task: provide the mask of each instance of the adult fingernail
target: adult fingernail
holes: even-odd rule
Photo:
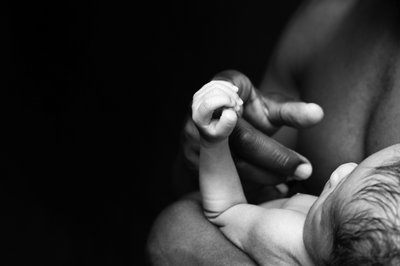
[[[306,179],[311,176],[312,170],[312,166],[309,164],[300,164],[296,169],[294,173],[294,178],[298,180],[301,180]]]
[[[324,115],[323,109],[318,105],[314,103],[308,103],[307,105],[308,111],[311,114],[316,118],[319,119],[321,119]]]

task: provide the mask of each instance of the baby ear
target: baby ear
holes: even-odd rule
[[[349,175],[358,165],[359,164],[355,163],[351,162],[352,163],[348,163],[340,165],[332,174],[330,178],[330,182],[331,186],[335,187],[341,180]]]

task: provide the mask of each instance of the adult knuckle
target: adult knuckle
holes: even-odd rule
[[[285,111],[284,113],[285,105],[287,103],[285,103],[281,105],[279,109],[278,107],[275,118],[273,122],[278,125],[283,123],[284,120],[285,122]]]
[[[290,159],[291,158],[287,155],[289,154],[285,154],[278,150],[273,150],[271,155],[274,162],[274,163],[283,168],[285,168],[287,166]]]

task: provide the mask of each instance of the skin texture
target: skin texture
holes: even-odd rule
[[[237,171],[231,156],[228,139],[237,122],[238,118],[242,114],[243,102],[238,96],[239,89],[228,82],[214,80],[204,85],[199,91],[194,94],[192,104],[192,116],[200,135],[199,181],[203,211],[208,220],[219,228],[222,233],[233,243],[261,265],[286,265],[290,264],[301,265],[323,265],[324,261],[328,261],[332,252],[331,247],[332,237],[329,233],[333,230],[331,221],[335,206],[343,206],[350,213],[357,212],[357,206],[363,208],[364,204],[354,206],[351,202],[359,190],[372,184],[368,181],[373,175],[373,182],[389,185],[385,176],[379,174],[371,175],[371,170],[383,166],[390,161],[397,161],[400,156],[400,144],[393,145],[370,156],[359,164],[353,163],[342,164],[331,175],[319,197],[303,194],[297,194],[290,198],[269,201],[267,205],[258,206],[247,203]],[[221,116],[213,115],[220,110]]]
[[[313,171],[311,177],[300,185],[307,192],[315,195],[319,194],[332,171],[339,165],[346,162],[360,162],[369,155],[390,145],[400,142],[400,110],[398,102],[400,98],[399,69],[399,10],[396,1],[362,0],[351,0],[345,1],[329,0],[317,1],[306,1],[294,17],[277,45],[276,51],[259,89],[267,93],[283,92],[287,95],[297,96],[306,102],[315,102],[324,109],[324,119],[314,127],[297,131],[284,130],[278,132],[286,137],[278,140],[294,149],[312,163]],[[225,239],[202,215],[198,199],[190,195],[173,204],[161,213],[155,222],[148,240],[148,252],[150,260],[154,265],[252,265],[252,260]],[[261,143],[256,130],[248,130],[247,140],[256,139]],[[268,171],[275,176],[276,171]],[[251,156],[245,153],[242,157]],[[241,177],[245,176],[238,170]]]

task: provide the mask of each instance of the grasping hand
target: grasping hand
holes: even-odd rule
[[[237,123],[238,116],[240,116],[242,112],[242,107],[243,101],[238,94],[239,89],[229,82],[223,81],[211,81],[205,85],[198,91],[194,94],[192,104],[192,118],[203,140],[207,142],[216,142],[228,138]]]
[[[290,149],[270,137],[282,126],[287,126],[297,128],[306,128],[316,124],[323,119],[323,110],[317,104],[302,102],[279,93],[274,94],[262,92],[256,89],[248,78],[238,71],[228,70],[217,74],[213,80],[230,82],[240,89],[238,93],[244,102],[243,115],[237,121],[232,133],[229,138],[231,148],[239,174],[243,179],[243,185],[249,184],[253,186],[259,183],[258,187],[271,188],[275,191],[275,185],[286,182],[289,177],[301,180],[308,178],[312,172],[311,164],[305,157]],[[200,136],[199,129],[194,123],[192,119],[187,119],[184,127],[182,139],[182,157],[178,157],[177,163],[182,158],[181,169],[191,170],[192,174],[197,173],[198,167]],[[187,180],[189,172],[184,172],[181,180]],[[184,181],[176,181],[179,186]]]
[[[239,94],[245,103],[244,108],[243,118],[239,120],[230,138],[232,149],[238,157],[237,162],[237,166],[241,176],[245,176],[256,183],[267,184],[275,184],[283,181],[289,177],[301,180],[308,178],[312,172],[312,168],[310,162],[304,157],[292,150],[284,146],[270,137],[282,126],[287,126],[297,128],[306,128],[317,124],[323,117],[323,110],[317,104],[302,102],[280,93],[264,93],[256,89],[248,78],[240,72],[232,70],[228,70],[219,73],[212,79],[228,81],[235,85],[239,88]]]

